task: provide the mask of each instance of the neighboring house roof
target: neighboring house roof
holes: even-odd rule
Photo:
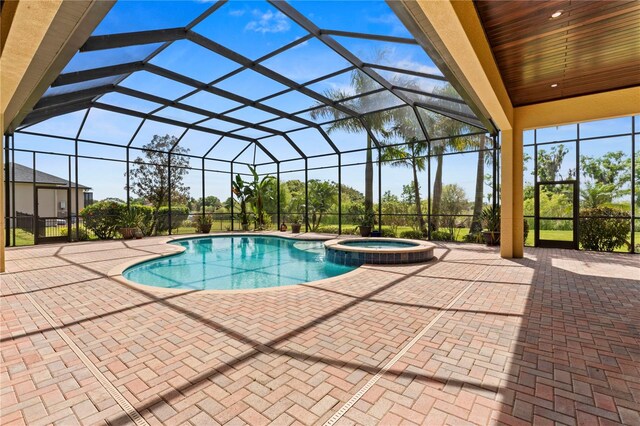
[[[65,179],[40,171],[36,169],[36,184],[63,186],[69,186],[69,181]],[[33,183],[33,174],[34,170],[32,168],[16,163],[15,164],[15,183]],[[13,182],[13,172],[12,167],[15,163],[8,163],[9,171],[9,182]],[[79,184],[78,187],[84,189],[91,189],[89,187]],[[71,186],[75,188],[75,183],[71,181]]]

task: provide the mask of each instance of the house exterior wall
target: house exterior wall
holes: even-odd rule
[[[28,214],[33,214],[34,195],[33,194],[33,185],[28,184],[24,183],[16,183],[15,186],[16,195],[15,197],[15,211],[18,212]],[[10,216],[13,212],[13,209],[10,209],[9,214]],[[13,189],[10,185],[10,194],[12,195],[11,189]],[[12,202],[14,198],[11,196]]]
[[[40,189],[38,195],[39,209],[38,213],[40,217],[67,217],[67,208],[71,207],[71,214],[76,215],[74,188],[71,191],[71,206],[67,205],[67,193],[66,189],[55,189],[55,186],[50,189]],[[15,183],[15,211],[21,213],[32,215],[34,214],[34,203],[33,184],[25,183]],[[83,191],[79,190],[78,202],[80,212],[84,207],[84,200]],[[65,209],[59,207],[62,200],[65,204]],[[13,205],[8,213],[13,214]],[[10,191],[10,198],[13,202],[13,195]]]

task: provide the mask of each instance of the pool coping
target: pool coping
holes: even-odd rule
[[[328,284],[338,280],[353,277],[367,271],[368,266],[374,267],[380,265],[362,265],[351,271],[336,276],[318,280],[283,286],[279,286],[251,289],[231,289],[227,290],[211,289],[207,290],[181,289],[158,287],[139,283],[129,280],[123,276],[125,270],[136,265],[153,260],[177,255],[183,253],[186,249],[185,247],[169,244],[176,241],[187,240],[220,236],[267,236],[302,241],[328,241],[336,238],[332,236],[323,237],[308,236],[304,237],[305,234],[289,234],[279,235],[268,232],[222,232],[224,233],[197,234],[175,237],[169,236],[166,241],[158,243],[169,249],[169,253],[161,253],[138,257],[119,264],[110,269],[107,273],[108,278],[126,286],[136,289],[144,289],[167,294],[191,293],[195,291],[216,294],[245,294],[296,289],[300,289],[309,284]]]
[[[340,251],[362,253],[377,253],[384,254],[407,253],[413,253],[422,252],[435,249],[437,246],[430,242],[420,240],[379,237],[352,237],[348,238],[335,238],[324,242],[325,248]],[[399,239],[403,242],[415,244],[411,246],[401,247],[395,247],[386,249],[378,248],[370,248],[359,246],[352,246],[344,245],[343,242],[354,241],[363,241],[398,242]]]

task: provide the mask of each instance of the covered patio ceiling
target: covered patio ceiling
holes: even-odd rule
[[[640,82],[640,3],[628,0],[588,1],[553,0],[543,2],[535,1],[521,1],[516,8],[511,2],[478,0],[474,2],[502,77],[514,107],[638,86]]]
[[[466,133],[495,133],[497,129],[466,96],[459,84],[444,77],[443,60],[427,56],[428,46],[422,46],[389,7],[383,1],[362,5],[376,11],[372,16],[350,14],[349,2],[332,3],[332,9],[321,2],[215,2],[180,3],[179,9],[167,7],[166,2],[118,2],[30,112],[15,129],[17,133],[52,136],[114,146],[138,148],[154,134],[165,133],[178,137],[175,146],[187,144],[194,156],[233,162],[251,147],[261,152],[264,163],[364,150],[367,137],[357,142],[336,140],[331,131],[337,127],[358,128],[378,147],[387,142],[373,124],[389,111],[400,113],[415,130],[417,140],[432,140],[448,136],[441,123],[449,123]],[[102,137],[90,128],[100,128],[107,121],[120,127],[117,138]],[[64,126],[66,137],[54,131]],[[145,20],[130,18],[144,12]],[[388,25],[369,25],[377,20]]]

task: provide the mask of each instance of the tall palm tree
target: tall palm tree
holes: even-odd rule
[[[473,137],[464,136],[464,134],[473,132],[475,129],[470,125],[443,115],[430,113],[422,115],[424,121],[428,131],[431,130],[431,136],[437,135],[450,136],[454,136],[448,138],[432,142],[431,149],[431,154],[436,156],[436,168],[432,192],[432,198],[431,209],[432,217],[430,226],[432,230],[438,229],[438,217],[441,209],[442,187],[443,160],[445,152],[459,152],[468,149],[473,149],[478,148],[478,141]],[[451,97],[457,97],[457,92],[449,83],[444,86],[435,89],[433,93]],[[478,174],[476,178],[476,201],[478,196],[478,184],[481,192],[484,178],[484,167],[482,167],[482,177]],[[484,164],[484,152],[480,151],[481,160]],[[451,108],[451,104],[446,106]]]
[[[319,103],[320,107],[311,111],[310,114],[313,119],[322,118],[341,120],[331,123],[328,128],[328,133],[341,130],[350,133],[356,133],[367,132],[366,143],[365,182],[365,216],[373,215],[373,180],[372,139],[366,128],[358,118],[346,119],[346,114],[334,108]],[[360,97],[345,102],[344,105],[354,111],[375,111],[381,107],[385,91],[373,96]],[[367,125],[372,132],[376,132],[384,137],[388,137],[390,133],[388,128],[394,119],[392,114],[388,112],[381,112],[368,115],[366,121]],[[380,88],[376,82],[358,70],[354,70],[349,78],[352,91],[357,95],[363,94]],[[341,89],[331,89],[324,92],[324,96],[334,101],[339,101],[352,96],[351,92]]]
[[[398,146],[387,146],[383,148],[381,158],[382,161],[390,163],[393,167],[404,167],[411,168],[413,173],[413,181],[414,199],[416,207],[416,214],[418,218],[419,227],[422,232],[426,234],[426,225],[422,210],[418,176],[418,172],[426,170],[426,156],[428,152],[428,143],[418,136],[419,132],[415,118],[412,120],[407,114],[407,110],[402,108],[395,111],[394,117],[395,121],[393,131],[404,139],[407,144]]]
[[[473,146],[473,139],[465,136],[455,136],[432,143],[432,155],[436,155],[436,168],[432,193],[432,222],[430,225],[433,231],[438,229],[438,216],[441,210],[442,186],[443,164],[444,154],[447,152],[460,152]],[[432,124],[433,128],[438,128],[437,134],[450,135],[460,135],[467,132],[468,126],[463,123],[444,116],[438,115]]]
[[[486,135],[480,135],[475,142],[475,147],[478,151],[476,182],[473,213],[469,234],[476,234],[482,231],[481,216],[483,208],[484,188],[484,181],[485,165],[491,165],[493,161],[493,156],[490,155],[486,155],[485,149],[487,145],[487,141],[490,140]]]

